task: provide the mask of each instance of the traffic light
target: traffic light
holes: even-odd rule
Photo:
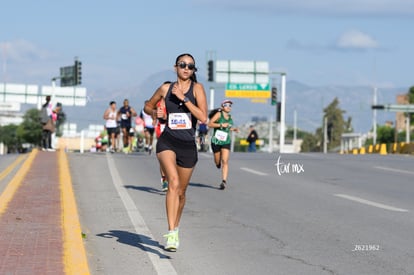
[[[76,60],[75,62],[74,69],[74,79],[75,85],[80,85],[82,82],[82,74],[81,67],[82,63],[80,61]]]
[[[214,82],[214,62],[213,60],[209,60],[208,63],[208,81],[210,82]]]
[[[277,102],[276,118],[277,123],[278,122],[281,122],[281,102]]]
[[[333,126],[334,126],[332,122],[328,122],[327,127],[327,132],[328,142],[331,142],[332,141],[333,133]]]
[[[276,105],[277,101],[277,89],[276,87],[272,87],[271,94],[271,105],[274,105],[272,106]]]

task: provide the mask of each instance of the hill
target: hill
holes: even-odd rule
[[[322,124],[323,109],[336,97],[339,99],[341,108],[345,111],[345,119],[350,116],[355,132],[368,132],[372,127],[372,112],[371,107],[373,100],[373,88],[366,86],[311,86],[297,81],[289,80],[286,86],[286,122],[289,126],[293,126],[294,109],[297,111],[297,125],[300,129],[312,132]],[[64,107],[69,122],[78,124],[78,129],[88,128],[88,124],[103,124],[102,114],[111,100],[117,100],[119,107],[124,98],[128,98],[131,105],[138,111],[142,109],[144,101],[149,98],[152,94],[164,81],[177,79],[173,71],[164,71],[155,74],[139,85],[131,87],[121,87],[115,90],[104,88],[87,91],[91,99],[85,108],[79,107]],[[233,98],[234,103],[232,113],[235,123],[239,125],[248,123],[255,117],[262,120],[275,119],[276,109],[268,103],[252,103],[250,99]],[[394,103],[397,94],[407,93],[408,88],[400,88],[378,89],[378,104]],[[224,84],[214,84],[216,107],[224,98]],[[395,121],[395,114],[379,110],[377,122],[381,124],[388,120]],[[204,84],[209,101],[211,84],[199,75],[199,82]]]

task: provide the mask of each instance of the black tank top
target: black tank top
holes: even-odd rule
[[[171,83],[166,96],[165,100],[165,104],[167,112],[167,126],[164,131],[170,135],[178,139],[185,141],[195,141],[195,132],[197,120],[191,113],[182,101],[177,98],[173,93],[172,95],[172,89],[175,83]],[[194,104],[196,105],[196,100],[194,96],[193,90],[194,82],[192,81],[188,90],[184,95]]]

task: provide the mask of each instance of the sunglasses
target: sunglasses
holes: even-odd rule
[[[223,107],[232,107],[232,104],[230,103],[227,103],[223,104]]]
[[[196,69],[195,64],[189,63],[188,64],[184,62],[180,62],[176,64],[178,65],[177,66],[182,69],[185,69],[186,67],[190,70],[194,70]]]

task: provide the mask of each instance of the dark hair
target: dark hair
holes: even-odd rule
[[[220,108],[216,108],[210,111],[208,117],[210,119],[217,113],[222,111],[222,108],[218,107]]]
[[[110,101],[109,105],[115,104],[117,102],[113,101]]]
[[[50,102],[51,100],[51,96],[49,95],[46,96],[46,102],[41,106],[44,108],[46,108]]]
[[[176,66],[180,58],[185,57],[183,56],[188,56],[192,58],[195,64],[195,60],[194,58],[191,54],[187,53],[184,53],[180,55],[176,58],[175,64]],[[191,75],[190,79],[195,82],[197,82],[197,78],[195,72],[196,74],[197,68],[195,68],[192,75]]]

